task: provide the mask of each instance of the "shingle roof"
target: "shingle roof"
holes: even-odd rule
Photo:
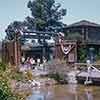
[[[99,24],[85,20],[81,20],[81,21],[68,25],[67,27],[71,27],[84,26],[89,26],[96,27],[100,27],[100,24]]]

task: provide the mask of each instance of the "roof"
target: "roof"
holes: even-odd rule
[[[66,28],[72,27],[83,26],[87,26],[96,27],[100,27],[100,24],[99,24],[85,20],[81,20],[81,21],[68,25]]]
[[[28,43],[21,46],[22,51],[23,50],[30,50],[34,49],[35,51],[35,47],[36,48],[42,47],[42,45],[34,43],[35,44]]]

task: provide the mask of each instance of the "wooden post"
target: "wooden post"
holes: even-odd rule
[[[86,29],[86,40],[88,40],[88,26]]]
[[[75,64],[77,61],[77,44],[76,42],[75,49]]]
[[[17,43],[16,42],[18,41],[14,41],[15,49],[15,63],[17,67]]]
[[[85,36],[84,32],[85,34],[85,28],[83,26],[82,31],[82,41],[84,41]]]

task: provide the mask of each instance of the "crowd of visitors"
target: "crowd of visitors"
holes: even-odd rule
[[[33,59],[32,57],[28,57],[26,58],[22,56],[21,61],[21,65],[24,67],[26,67],[30,69],[31,67],[31,69],[35,69],[37,65],[38,66],[41,66],[41,61],[38,57],[38,59]],[[43,59],[43,63],[46,63],[46,60],[44,56]]]
[[[25,60],[25,57],[22,57],[21,59],[21,63],[23,66],[27,66],[28,67],[33,68],[33,67],[36,63],[34,59],[31,57],[27,57]]]

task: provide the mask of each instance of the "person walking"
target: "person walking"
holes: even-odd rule
[[[35,64],[35,60],[32,58],[30,58],[30,65],[33,70],[34,68],[33,67]]]

